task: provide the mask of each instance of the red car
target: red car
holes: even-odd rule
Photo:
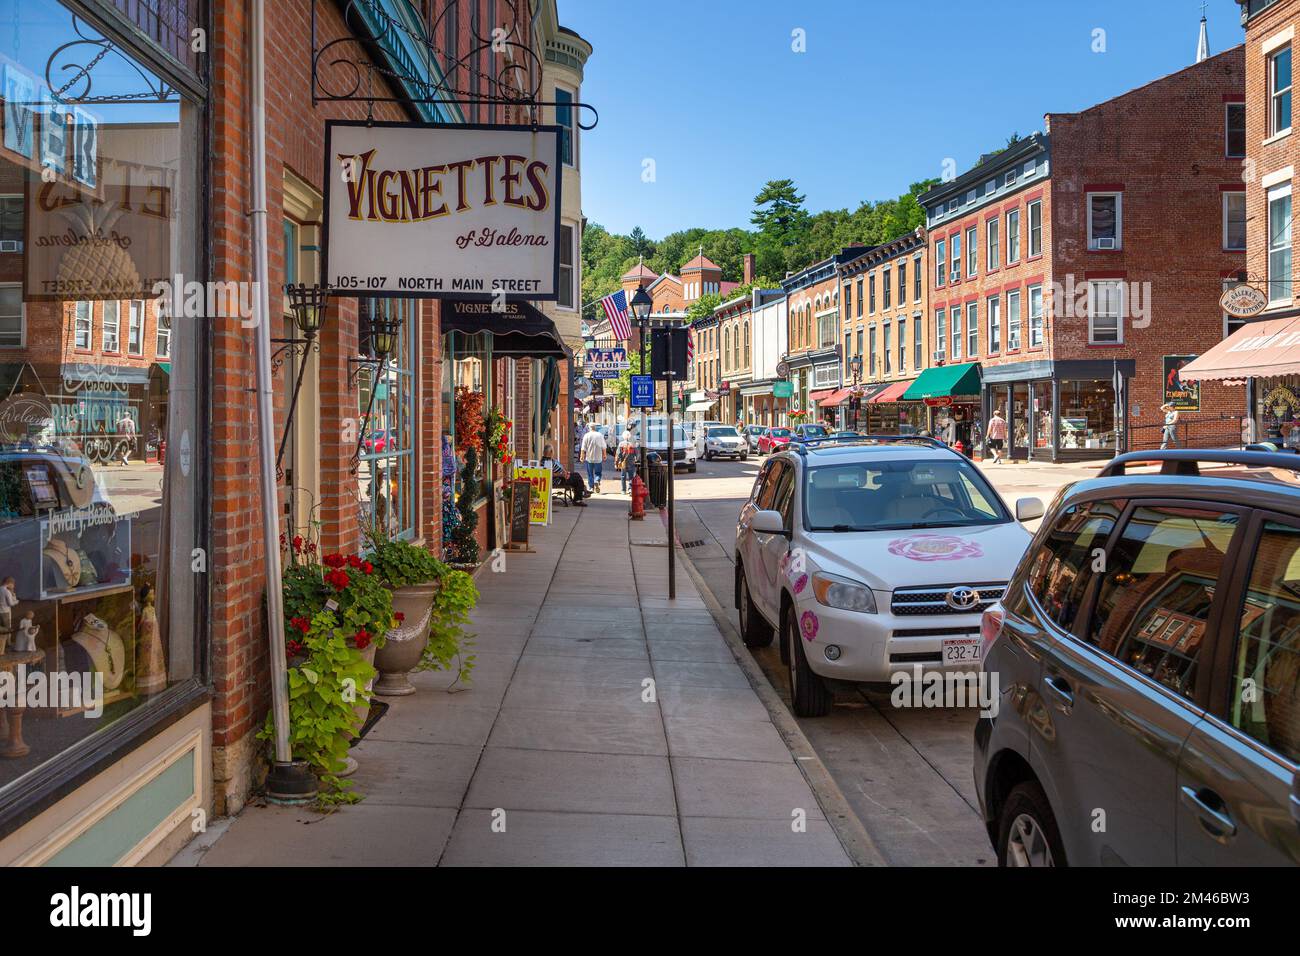
[[[792,436],[792,432],[790,428],[777,427],[769,430],[759,438],[757,448],[759,454],[768,454],[778,450],[788,445]]]

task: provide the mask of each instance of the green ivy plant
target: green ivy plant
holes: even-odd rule
[[[317,800],[323,804],[352,803],[362,798],[352,790],[352,783],[337,776],[344,768],[350,742],[356,731],[358,705],[368,703],[371,695],[365,688],[377,673],[352,643],[350,627],[342,625],[333,612],[326,610],[315,615],[299,640],[301,651],[288,673],[290,724],[290,741],[293,757],[307,762],[319,777],[324,788]],[[258,738],[266,741],[274,738],[273,718],[269,713]]]
[[[468,632],[470,613],[476,605],[479,596],[471,574],[443,565],[439,586],[431,614],[429,639],[416,670],[451,670],[454,664],[458,673],[452,687],[459,683],[468,683],[477,656],[470,652],[474,642],[474,635]]]
[[[367,542],[370,549],[368,556],[376,572],[389,588],[394,590],[404,587],[438,581],[449,568],[425,548],[401,539],[385,539],[369,535]]]

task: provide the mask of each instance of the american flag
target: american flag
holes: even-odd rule
[[[601,298],[600,303],[610,324],[616,341],[625,341],[629,339],[631,330],[628,318],[628,306],[625,291],[621,290]]]
[[[686,343],[686,355],[688,364],[692,362],[694,358],[694,332],[693,327],[688,326],[686,330],[687,334]]]

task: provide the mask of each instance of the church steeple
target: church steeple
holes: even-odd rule
[[[1196,57],[1196,62],[1199,63],[1205,60],[1210,56],[1205,11],[1206,4],[1202,1],[1202,16],[1200,21],[1200,25]]]

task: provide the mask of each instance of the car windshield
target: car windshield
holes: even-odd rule
[[[646,445],[667,445],[667,428],[662,424],[650,423],[647,427],[647,436]],[[689,441],[685,429],[679,425],[675,425],[673,429],[673,441],[676,446],[685,446]]]
[[[804,485],[806,525],[810,531],[867,531],[972,526],[1004,523],[1012,520],[1000,500],[974,466],[959,460],[882,460],[810,467]]]
[[[790,437],[791,431],[786,428],[773,428],[769,434],[775,437]]]
[[[714,427],[707,430],[707,437],[739,437],[734,427],[727,426],[725,427]]]
[[[805,435],[822,437],[820,436],[826,436],[828,433],[827,429],[823,426],[815,425],[805,425],[802,430]]]

